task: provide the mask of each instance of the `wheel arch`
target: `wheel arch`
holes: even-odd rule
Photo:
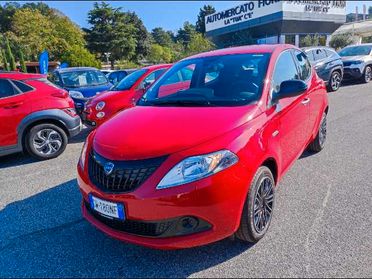
[[[269,168],[269,169],[273,175],[275,182],[276,185],[279,179],[278,174],[279,176],[278,169],[278,165],[276,161],[273,157],[269,157],[260,165],[265,167]]]
[[[18,144],[24,148],[25,140],[26,135],[31,129],[37,125],[42,124],[53,124],[62,129],[66,134],[68,138],[70,134],[68,128],[59,115],[64,112],[57,110],[46,110],[44,111],[40,111],[32,113],[23,119],[18,128]]]

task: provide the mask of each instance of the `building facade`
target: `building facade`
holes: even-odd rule
[[[320,38],[320,44],[324,45],[328,45],[332,33],[346,22],[346,1],[336,1],[294,0],[290,1],[276,0],[257,0],[255,1],[249,1],[226,10],[217,12],[211,15],[206,16],[206,35],[219,47],[225,47],[249,44],[264,44],[287,43],[293,44],[300,47],[304,44],[304,38],[308,35],[313,35],[317,34]]]

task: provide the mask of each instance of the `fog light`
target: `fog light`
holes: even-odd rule
[[[197,219],[193,217],[185,217],[180,220],[180,224],[182,228],[181,230],[193,230],[197,227],[199,223]]]
[[[105,115],[105,113],[103,112],[98,112],[96,115],[97,118],[103,118]]]

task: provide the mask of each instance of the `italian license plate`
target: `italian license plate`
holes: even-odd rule
[[[92,196],[94,195],[89,195],[90,204],[91,208],[102,215],[106,217],[119,219],[121,220],[125,220],[125,217],[124,206],[121,204],[111,202]]]

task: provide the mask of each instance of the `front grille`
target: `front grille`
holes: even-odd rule
[[[90,179],[95,186],[105,192],[116,193],[120,193],[132,191],[136,189],[150,177],[154,172],[165,160],[166,156],[162,157],[142,160],[114,161],[109,160],[92,151],[89,155],[88,166]],[[104,169],[106,164],[113,163],[113,171],[107,174]]]
[[[120,231],[132,234],[141,236],[154,237],[160,237],[173,225],[175,221],[171,220],[160,222],[145,222],[132,220],[128,220],[123,221],[115,219],[111,219],[103,216],[91,209],[89,203],[85,202],[86,209],[90,212],[89,213],[102,223],[111,228]],[[168,235],[164,235],[165,238]]]

